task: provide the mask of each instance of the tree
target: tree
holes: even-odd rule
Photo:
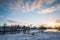
[[[3,30],[3,34],[5,34],[6,30],[6,28],[7,24],[5,23],[4,22]]]
[[[28,32],[26,33],[30,33],[30,27],[27,27],[26,31]]]
[[[23,33],[25,34],[26,33],[26,29],[27,29],[25,25],[23,27]]]
[[[38,32],[42,32],[47,29],[45,28],[47,27],[42,26],[40,26],[39,29],[40,31]]]
[[[39,28],[39,29],[44,30],[46,30],[46,27],[42,26],[40,27]]]

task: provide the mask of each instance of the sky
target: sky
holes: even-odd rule
[[[0,0],[0,25],[3,25],[3,23],[7,23],[7,25],[12,25],[10,24],[14,25],[13,24],[26,25],[30,24],[37,25],[42,24],[46,24],[48,21],[53,20],[59,23],[60,23],[60,0]]]

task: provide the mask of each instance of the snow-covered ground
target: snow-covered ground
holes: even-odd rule
[[[0,35],[0,40],[60,40],[60,33],[55,32],[57,33],[49,32],[44,32],[40,33],[36,33],[35,35],[29,34],[25,34],[21,33],[17,34],[10,34]]]

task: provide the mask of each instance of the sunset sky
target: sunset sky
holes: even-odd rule
[[[48,21],[53,20],[56,22],[54,23],[60,23],[60,0],[0,0],[0,25],[4,24],[2,23],[7,23],[8,25],[13,24],[23,24],[28,25],[26,24],[31,24],[35,25],[44,24],[48,23]]]

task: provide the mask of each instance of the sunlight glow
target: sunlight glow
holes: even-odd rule
[[[57,24],[54,22],[48,22],[47,25],[50,26],[55,26]]]

